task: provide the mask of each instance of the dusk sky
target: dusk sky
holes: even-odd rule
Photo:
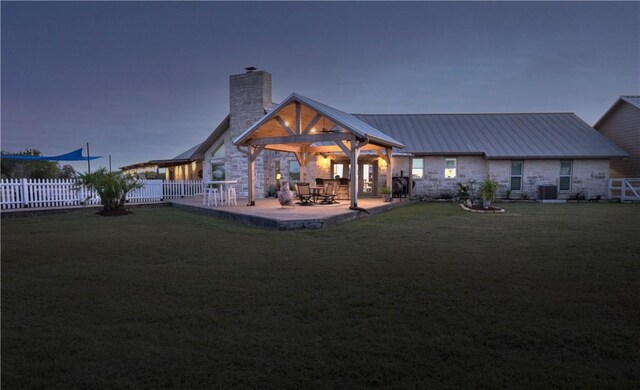
[[[565,112],[574,112],[591,126],[622,94],[640,94],[640,3],[494,3],[341,3],[99,2],[1,2],[2,151],[18,151],[35,146],[47,155],[62,154],[90,143],[92,155],[112,155],[114,168],[130,163],[173,157],[205,139],[228,112],[228,77],[251,65],[273,74],[273,100],[278,103],[293,91],[351,113]],[[108,165],[106,157],[91,165]],[[84,170],[85,164],[74,164]]]

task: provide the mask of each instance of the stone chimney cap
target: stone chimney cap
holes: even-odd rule
[[[248,67],[243,68],[248,72],[246,73],[248,73],[252,72],[256,70],[257,70],[257,68],[252,66]]]

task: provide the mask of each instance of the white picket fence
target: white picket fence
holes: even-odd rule
[[[44,207],[60,207],[77,206],[82,204],[89,205],[100,204],[100,199],[94,191],[76,185],[75,180],[55,179],[0,179],[0,209],[10,209]],[[144,203],[161,201],[165,199],[195,197],[203,193],[203,180],[174,181],[152,180],[142,180],[143,187],[127,194],[127,202],[136,203]]]
[[[180,198],[191,197],[195,197],[203,194],[203,180],[172,180],[170,181],[163,181],[163,195],[164,199]]]

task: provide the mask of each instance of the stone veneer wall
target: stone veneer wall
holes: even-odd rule
[[[457,190],[457,183],[467,183],[471,180],[475,180],[476,186],[489,176],[498,182],[501,187],[499,197],[505,197],[510,184],[510,166],[511,160],[488,160],[478,156],[457,156],[457,177],[450,179],[444,178],[444,156],[424,156],[424,178],[415,180],[414,195],[435,197],[444,194],[455,194]],[[605,197],[607,193],[609,165],[610,161],[606,159],[577,159],[572,161],[572,170],[571,189],[567,191],[559,191],[558,198],[566,199],[582,190],[587,198],[599,195]],[[527,194],[530,199],[537,199],[538,185],[559,185],[560,165],[560,159],[548,160],[525,160],[523,170],[522,191],[512,191],[511,198],[518,198],[523,194]],[[394,163],[394,176],[398,176],[402,170],[407,177],[411,174],[411,158],[405,157],[397,157]]]

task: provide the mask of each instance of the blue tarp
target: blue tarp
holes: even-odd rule
[[[103,157],[101,156],[82,157],[82,153],[83,149],[81,148],[66,154],[55,156],[42,156],[20,155],[0,155],[0,158],[3,158],[19,160],[35,160],[44,161],[42,160],[51,161],[82,161],[93,160]]]

